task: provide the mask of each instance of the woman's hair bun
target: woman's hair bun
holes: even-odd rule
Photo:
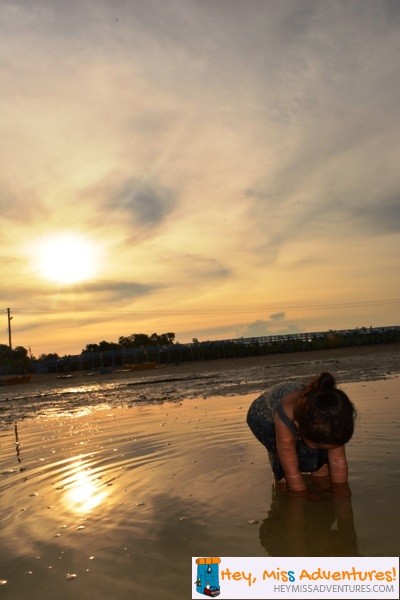
[[[322,372],[318,377],[316,382],[315,391],[318,392],[320,391],[334,389],[336,384],[336,382],[333,376],[328,372]]]

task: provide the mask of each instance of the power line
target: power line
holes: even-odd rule
[[[394,299],[364,301],[341,303],[317,304],[291,305],[270,305],[246,307],[209,308],[205,309],[200,308],[171,310],[159,309],[150,310],[120,311],[114,309],[111,311],[97,311],[89,308],[59,309],[40,308],[32,309],[14,309],[14,313],[29,315],[39,315],[43,314],[52,315],[59,315],[71,312],[75,314],[89,314],[100,316],[110,316],[111,314],[115,317],[154,316],[195,315],[208,315],[247,314],[274,311],[288,311],[319,310],[330,310],[334,309],[338,310],[374,306],[384,306],[392,304],[400,303],[400,298],[392,298]]]

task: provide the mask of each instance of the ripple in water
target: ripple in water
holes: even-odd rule
[[[179,565],[189,563],[191,556],[212,554],[218,556],[256,556],[273,553],[282,537],[281,525],[287,510],[286,504],[272,497],[272,477],[263,448],[254,440],[245,423],[246,411],[255,394],[245,396],[115,408],[84,407],[88,413],[62,411],[62,416],[48,413],[40,418],[5,423],[0,431],[1,460],[0,467],[1,519],[0,576],[11,598],[53,597],[53,590],[57,588],[57,598],[71,598],[71,592],[81,598],[131,598],[135,596],[165,598],[166,590],[174,589],[176,598],[187,597],[187,577],[182,577]],[[398,444],[398,407],[392,400],[396,391],[397,380],[347,385],[346,389],[355,401],[359,412],[356,436],[348,451],[351,475],[356,533],[363,540],[357,551],[365,555],[393,555],[399,534],[394,531],[397,509],[391,501],[395,491],[392,477],[399,475],[394,444]],[[328,531],[322,531],[322,524],[335,517],[333,504],[327,498],[318,510],[306,510],[307,519],[319,514],[319,521],[314,520],[314,553],[326,551]],[[375,510],[385,498],[385,512]],[[154,564],[159,575],[154,578]],[[374,453],[369,445],[373,439]]]

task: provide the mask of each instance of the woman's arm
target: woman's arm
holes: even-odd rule
[[[345,445],[334,448],[328,450],[328,457],[330,477],[332,484],[340,484],[347,483],[348,479],[348,467],[345,449]]]
[[[286,482],[289,489],[295,491],[303,491],[307,490],[307,487],[302,476],[299,468],[299,464],[296,449],[295,437],[288,427],[283,422],[277,413],[275,413],[274,418],[276,444],[279,457],[285,476]]]

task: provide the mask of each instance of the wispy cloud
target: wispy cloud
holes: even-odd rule
[[[143,317],[137,327],[180,331],[192,337],[254,332],[357,325],[362,316],[374,324],[396,320],[395,309],[340,310],[336,315],[313,311],[301,318],[288,310],[294,301],[305,306],[335,302],[342,297],[363,301],[397,297],[399,207],[397,110],[400,103],[399,42],[400,12],[399,2],[364,0],[360,2],[198,0],[151,0],[80,2],[5,0],[0,6],[0,34],[2,38],[2,85],[0,91],[1,164],[0,185],[0,259],[7,305],[22,308],[28,297],[31,306],[95,307],[105,315],[114,309],[136,310],[143,300],[152,317]],[[90,238],[99,250],[99,271],[94,280],[68,290],[43,283],[32,260],[34,246],[48,231],[76,230]],[[91,334],[90,326],[80,331],[63,332],[66,345],[86,345],[82,337]],[[96,327],[113,336],[112,319],[95,317]],[[173,307],[182,317],[161,317],[163,307]],[[251,315],[232,316],[228,308],[249,308]],[[122,336],[125,316],[113,322]],[[47,345],[53,339],[50,334],[37,342]],[[277,307],[267,317],[262,306]]]

